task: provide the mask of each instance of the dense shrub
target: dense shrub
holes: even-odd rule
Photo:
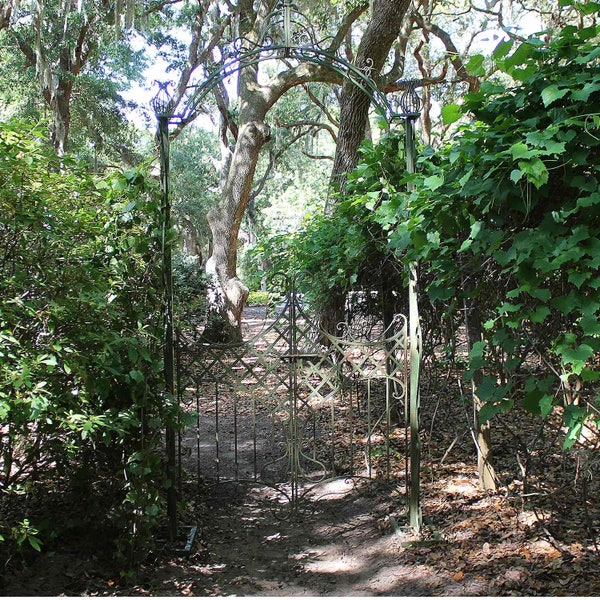
[[[600,59],[598,27],[578,28],[568,26],[550,43],[536,37],[522,43],[502,42],[492,56],[499,70],[517,81],[511,89],[493,78],[483,83],[479,92],[466,95],[463,105],[444,106],[443,115],[449,125],[463,118],[457,132],[443,149],[420,148],[417,174],[406,174],[402,147],[393,131],[383,136],[377,146],[365,145],[360,165],[349,177],[345,195],[330,214],[316,214],[298,234],[274,239],[265,249],[277,267],[306,277],[306,291],[318,300],[358,283],[372,290],[386,283],[402,297],[406,273],[400,265],[419,263],[420,304],[424,337],[446,345],[436,350],[452,354],[459,328],[465,321],[465,308],[477,315],[484,338],[473,345],[466,374],[483,373],[476,392],[483,405],[479,417],[481,423],[516,406],[545,418],[556,405],[565,404],[566,446],[574,444],[586,418],[596,418],[600,347],[599,253],[600,223]]]
[[[82,486],[92,495],[98,481],[110,480],[111,498],[103,498],[102,513],[89,515],[91,523],[112,521],[131,542],[160,511],[163,483],[157,446],[161,427],[172,412],[171,402],[161,394],[161,316],[160,239],[154,190],[140,169],[114,173],[98,179],[65,158],[59,159],[45,147],[37,130],[18,123],[0,124],[0,281],[2,304],[0,311],[0,491],[5,494],[23,493],[36,484],[50,485],[60,479]],[[8,532],[13,524],[0,521],[1,530]]]
[[[491,80],[484,82],[479,92],[467,95],[463,105],[446,107],[444,113],[449,124],[464,114],[467,119],[447,146],[438,151],[427,148],[421,154],[418,174],[408,177],[414,191],[409,195],[397,194],[388,205],[376,208],[378,222],[389,229],[389,244],[403,260],[418,261],[428,283],[426,291],[431,301],[441,307],[447,318],[460,319],[466,300],[479,312],[485,337],[471,349],[469,373],[482,368],[484,376],[476,391],[484,403],[479,417],[483,422],[517,405],[534,414],[548,415],[556,404],[565,402],[564,421],[570,428],[564,445],[573,445],[587,416],[597,417],[595,383],[600,377],[600,301],[598,297],[600,237],[600,70],[599,29],[567,27],[551,44],[535,37],[522,43],[502,42],[493,55],[499,68],[519,81],[512,90]]]

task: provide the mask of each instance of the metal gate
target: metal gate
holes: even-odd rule
[[[194,421],[181,432],[179,440],[179,478],[201,482],[245,481],[276,488],[294,505],[315,484],[337,477],[363,477],[389,480],[393,473],[406,473],[407,326],[405,316],[397,315],[386,329],[379,323],[358,331],[342,323],[339,337],[320,330],[311,317],[300,296],[290,290],[284,301],[256,335],[238,344],[205,344],[189,333],[178,335],[177,370],[179,403]]]

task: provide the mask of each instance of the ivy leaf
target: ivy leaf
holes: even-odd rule
[[[514,144],[510,149],[513,160],[525,158],[529,158],[534,155],[533,151],[529,149],[527,145],[521,142]]]
[[[541,95],[543,103],[545,107],[549,107],[552,103],[561,98],[565,96],[570,91],[569,88],[559,88],[557,84],[552,84],[542,90]]]
[[[495,415],[507,413],[511,409],[514,404],[514,400],[506,399],[495,403],[493,402],[486,402],[481,408],[478,413],[478,419],[481,424],[485,423],[491,420]]]
[[[600,335],[600,321],[595,317],[587,315],[582,318],[579,324],[585,335],[590,336],[594,335],[595,336]]]
[[[506,57],[511,50],[514,44],[514,40],[506,40],[500,42],[496,47],[493,52],[492,56],[497,61]]]
[[[452,286],[447,286],[431,284],[427,289],[427,292],[432,302],[441,301],[445,301],[449,299],[453,296],[455,292],[455,288]]]
[[[535,388],[527,393],[522,403],[523,409],[535,415],[540,414],[545,419],[552,411],[553,405],[553,396]]]
[[[574,101],[587,102],[591,94],[599,90],[600,90],[600,85],[597,83],[586,83],[582,89],[578,90],[574,90],[571,95]]]
[[[443,106],[441,112],[444,125],[449,125],[457,121],[462,115],[462,111],[460,106],[456,104],[450,104]]]
[[[422,249],[427,243],[427,236],[425,232],[421,231],[414,231],[411,235],[412,242],[415,248],[418,250]]]
[[[474,54],[470,59],[465,68],[468,70],[469,75],[478,77],[485,76],[486,72],[483,66],[485,58],[482,54]]]
[[[590,278],[591,273],[587,271],[580,271],[582,272],[575,271],[571,271],[568,276],[568,280],[573,283],[579,290],[583,284],[586,280]]]
[[[518,166],[525,175],[528,181],[532,183],[537,189],[548,182],[548,171],[545,165],[541,159],[537,157],[535,157],[530,160],[523,160],[518,162]],[[512,180],[512,173],[511,178]]]
[[[550,314],[550,309],[545,306],[539,306],[530,314],[530,318],[531,322],[536,323],[543,323]]]
[[[549,289],[536,287],[537,288],[531,288],[527,291],[531,296],[543,302],[548,302],[552,295],[551,291]]]
[[[594,352],[590,346],[586,344],[582,344],[577,347],[563,347],[561,352],[562,356],[562,361],[565,366],[570,364],[570,369],[572,373],[579,374],[584,368],[587,360],[593,356]]]
[[[587,1],[589,2],[582,2],[579,4],[577,4],[577,10],[581,12],[582,14],[587,15],[591,15],[600,12],[600,3]]]
[[[522,170],[518,169],[513,169],[510,174],[510,178],[512,182],[516,184],[519,180],[523,177],[524,173]]]
[[[568,428],[568,432],[563,444],[563,448],[566,449],[572,447],[580,433],[585,419],[585,409],[582,407],[574,405],[570,405],[565,408],[563,415],[563,421]]]
[[[443,185],[444,181],[443,177],[439,175],[433,175],[424,179],[423,183],[426,188],[432,191],[436,190]]]

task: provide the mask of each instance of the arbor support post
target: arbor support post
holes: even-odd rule
[[[409,305],[410,373],[409,415],[410,427],[410,481],[409,516],[410,527],[418,534],[422,525],[422,517],[420,503],[420,476],[421,448],[419,415],[420,407],[420,391],[419,387],[422,346],[422,339],[418,303],[418,286],[417,265],[414,261],[408,265],[409,273],[409,285],[408,289]],[[406,118],[406,156],[407,170],[410,174],[415,172],[415,161],[414,118]]]
[[[171,403],[175,397],[175,370],[174,347],[173,310],[172,255],[171,246],[171,206],[169,190],[170,147],[169,136],[169,123],[173,109],[173,103],[167,91],[168,83],[159,83],[159,91],[152,103],[158,123],[156,135],[159,149],[161,200],[161,239],[164,313],[163,322],[163,350],[165,391]],[[172,424],[167,423],[165,437],[167,461],[166,471],[168,483],[167,496],[168,529],[170,541],[174,542],[177,536],[176,449],[176,432]]]
[[[419,385],[422,348],[422,338],[418,305],[418,283],[417,266],[416,262],[411,262],[408,267],[409,333],[410,355],[410,373],[409,406],[408,412],[410,432],[410,484],[409,507],[409,524],[415,533],[419,535],[422,525],[422,516],[420,504],[420,479],[421,445],[419,426],[420,394]],[[421,102],[414,88],[422,82],[416,80],[408,80],[403,82],[405,89],[400,99],[400,115],[405,121],[405,145],[406,169],[408,173],[414,173],[416,168],[415,123],[420,114]],[[413,188],[413,184],[409,182],[408,187],[410,193]],[[410,210],[408,200],[406,210]]]

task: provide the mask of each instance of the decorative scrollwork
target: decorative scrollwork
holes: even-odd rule
[[[303,30],[292,33],[292,39],[291,37],[293,45],[301,48],[310,46],[314,45],[314,41],[309,31]]]
[[[374,62],[372,58],[368,57],[363,61],[363,63],[360,68],[361,71],[368,77],[372,77],[372,74],[374,70]]]

